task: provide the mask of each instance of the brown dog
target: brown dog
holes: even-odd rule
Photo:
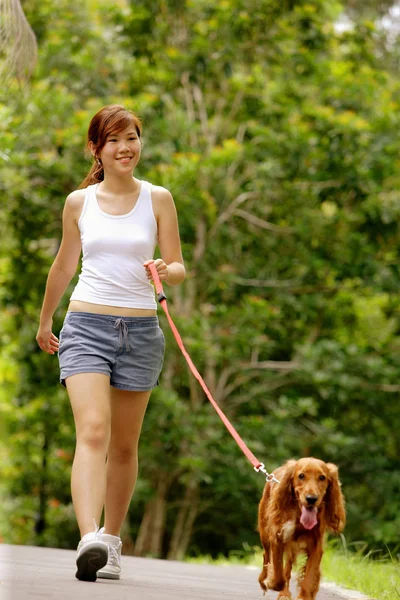
[[[308,558],[299,578],[299,594],[296,600],[314,600],[319,589],[320,575],[320,564],[323,553],[323,540],[326,529],[340,534],[345,524],[345,508],[336,465],[313,458],[303,458],[298,461],[291,460],[273,472],[280,483],[266,482],[259,507],[258,528],[264,551],[264,564],[258,581],[265,594],[268,589],[280,591],[279,600],[290,599],[289,583],[292,568],[298,554],[305,553]],[[285,567],[283,563],[284,554],[286,559]]]

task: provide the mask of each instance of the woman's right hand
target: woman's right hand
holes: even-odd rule
[[[59,341],[57,337],[52,333],[51,328],[51,324],[47,325],[40,324],[36,337],[37,342],[42,351],[50,354],[54,354],[58,352],[59,346]]]

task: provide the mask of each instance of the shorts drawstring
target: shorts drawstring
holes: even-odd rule
[[[125,347],[127,352],[131,351],[130,350],[128,338],[128,327],[126,323],[123,319],[124,318],[118,318],[115,322],[113,327],[119,331],[119,344],[120,348],[122,348],[124,343],[125,343]]]

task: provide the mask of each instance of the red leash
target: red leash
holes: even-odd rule
[[[265,473],[267,481],[273,481],[278,483],[273,474],[269,474],[265,469],[264,464],[259,461],[249,449],[243,440],[236,431],[216,402],[212,396],[203,379],[191,359],[185,348],[180,335],[169,313],[166,299],[159,276],[154,263],[150,263],[149,268],[151,272],[157,293],[157,298],[165,313],[172,331],[179,347],[187,362],[193,374],[200,384],[212,405],[228,430],[246,457],[257,472]]]

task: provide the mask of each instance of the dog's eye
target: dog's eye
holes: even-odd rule
[[[320,481],[322,481],[326,480],[326,476],[324,475],[320,475],[319,478]]]
[[[300,473],[298,477],[298,478],[302,480],[305,479],[305,474],[301,473]]]

